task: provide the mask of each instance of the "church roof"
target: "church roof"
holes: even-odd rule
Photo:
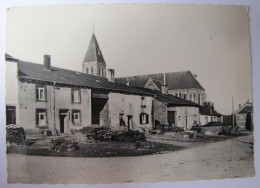
[[[100,48],[94,33],[93,34],[89,44],[86,54],[84,58],[83,62],[94,62],[92,61],[97,62],[104,63],[105,65],[105,61],[104,59]]]
[[[173,72],[165,73],[166,81],[167,86],[168,84],[168,88],[169,90],[180,89],[192,89],[190,88],[196,89],[200,89],[205,90],[195,78],[190,71],[183,71],[181,72]],[[164,73],[159,73],[157,74],[153,74],[134,76],[128,77],[124,77],[116,78],[116,82],[123,84],[125,84],[127,83],[127,79],[129,78],[130,82],[130,86],[140,87],[144,87],[150,77],[154,80],[157,80],[161,82],[162,83],[164,83]]]
[[[169,94],[164,94],[159,91],[147,88],[138,88],[136,89],[140,89],[146,92],[148,92],[154,95],[156,99],[166,103],[168,107],[181,106],[186,106],[199,107],[199,105],[198,104],[191,101],[186,100],[176,96]]]
[[[162,82],[154,79],[152,79],[152,80],[158,88],[160,91],[163,84],[162,83]]]

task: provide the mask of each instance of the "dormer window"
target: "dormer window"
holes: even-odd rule
[[[80,89],[78,88],[72,88],[72,103],[80,103],[81,102]]]
[[[47,91],[46,86],[42,86],[38,85],[36,87],[36,100],[39,101],[47,101],[47,94],[46,96]]]

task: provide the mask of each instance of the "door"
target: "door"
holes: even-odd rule
[[[128,117],[128,130],[132,130],[133,128],[133,116],[131,115],[126,116]]]
[[[16,107],[14,106],[6,106],[6,125],[11,124],[16,124]]]
[[[59,113],[60,121],[60,133],[66,133],[68,132],[69,116],[69,110],[60,110],[60,115]]]
[[[168,111],[168,122],[170,126],[173,125],[175,125],[175,111]]]

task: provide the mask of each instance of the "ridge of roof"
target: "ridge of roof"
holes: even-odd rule
[[[163,83],[164,78],[164,74],[165,74],[166,82],[167,85],[169,90],[180,89],[200,89],[205,90],[200,84],[197,80],[192,74],[189,70],[188,71],[172,72],[162,73],[152,74],[133,76],[125,77],[121,77],[115,78],[116,82],[124,84],[126,84],[128,78],[129,80],[130,78],[130,85],[138,87],[144,87],[150,76],[153,80],[154,79],[161,81]]]
[[[191,101],[186,100],[176,96],[169,94],[167,94],[167,95],[160,92],[160,91],[147,88],[138,88],[137,86],[137,88],[145,91],[154,94],[157,99],[168,104],[168,106],[188,106],[199,107],[199,105],[198,104]]]
[[[145,95],[152,96],[152,94],[146,92],[135,88],[120,84],[116,83],[110,82],[105,78],[80,72],[75,71],[51,66],[51,70],[46,70],[44,65],[23,61],[19,61],[18,66],[18,76],[20,79],[24,79],[40,81],[48,82],[53,83],[55,82],[61,84],[67,85],[80,86],[95,89],[103,89],[121,93],[129,93],[141,95]]]

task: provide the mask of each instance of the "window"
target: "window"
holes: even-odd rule
[[[36,109],[36,125],[41,126],[46,126],[47,124],[46,109]]]
[[[98,65],[97,70],[97,75],[101,75],[100,67]]]
[[[208,122],[208,116],[205,116],[205,124],[209,123]]]
[[[178,116],[178,121],[182,120],[181,119],[181,116]]]
[[[174,93],[176,94],[174,95],[178,97],[178,93]]]
[[[191,93],[189,97],[190,101],[192,101],[192,95]]]
[[[72,103],[80,103],[81,101],[80,93],[80,89],[78,88],[72,88]]]
[[[149,122],[149,114],[143,113],[141,113],[140,116],[140,124],[148,124]]]
[[[93,74],[93,67],[91,67],[91,74]]]
[[[181,99],[181,92],[179,92],[179,96]]]
[[[200,104],[200,94],[198,94],[198,104]]]
[[[125,126],[125,120],[124,122],[123,115],[125,114],[121,113],[119,115],[119,125],[121,126]]]
[[[87,75],[89,72],[89,68],[87,66],[86,71]]]
[[[187,98],[187,94],[183,94],[183,98],[186,99]]]
[[[196,102],[196,94],[194,92],[193,97],[193,102]]]
[[[80,110],[72,110],[72,121],[73,125],[81,125],[81,115]]]
[[[47,91],[46,86],[38,86],[40,85],[36,86],[36,100],[39,101],[46,101],[47,100],[46,93]]]
[[[145,97],[141,97],[141,107],[144,108],[146,107],[146,101]]]

